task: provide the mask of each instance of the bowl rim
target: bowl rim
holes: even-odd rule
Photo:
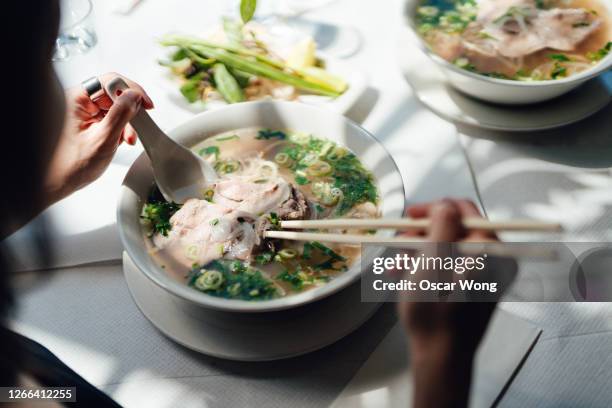
[[[598,76],[612,67],[612,52],[591,67],[577,74],[560,79],[550,80],[520,81],[490,77],[463,69],[449,62],[433,52],[421,36],[416,29],[414,22],[414,16],[410,9],[411,4],[418,4],[418,0],[404,0],[402,15],[403,24],[409,28],[412,34],[416,39],[417,46],[430,58],[439,65],[457,74],[476,80],[502,86],[529,88],[567,86],[580,83]],[[611,0],[601,0],[609,8],[612,16],[612,4],[608,4]],[[612,41],[611,37],[608,41]]]
[[[157,273],[153,273],[147,268],[140,264],[133,252],[123,215],[125,201],[130,199],[126,196],[133,192],[126,186],[126,182],[136,170],[137,162],[148,159],[143,151],[130,167],[123,181],[117,204],[116,215],[120,239],[125,250],[133,261],[136,268],[154,283],[174,296],[201,306],[220,311],[256,313],[284,310],[302,306],[329,296],[343,289],[361,277],[361,258],[357,260],[349,270],[339,277],[324,285],[301,293],[276,299],[255,302],[251,301],[220,298],[201,293],[171,278],[156,265]],[[302,109],[333,117],[344,122],[346,127],[365,135],[385,153],[385,160],[389,160],[395,174],[399,179],[399,193],[402,197],[402,204],[400,208],[403,212],[406,206],[404,182],[398,166],[393,157],[384,145],[371,133],[355,122],[339,113],[319,107],[297,102],[263,100],[229,105],[197,114],[168,132],[172,136],[182,132],[187,132],[194,122],[213,115],[219,115],[219,111],[227,111],[254,108],[268,104],[290,106],[286,109]],[[376,256],[380,256],[385,249],[379,248]],[[358,270],[351,274],[352,269]]]

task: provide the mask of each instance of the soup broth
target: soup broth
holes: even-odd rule
[[[599,0],[592,0],[425,0],[416,12],[417,29],[423,38],[436,54],[461,68],[490,77],[524,81],[561,79],[585,70],[597,63],[610,52],[612,34],[608,10]]]
[[[379,217],[379,198],[374,178],[353,153],[333,142],[304,133],[254,128],[246,128],[210,137],[194,147],[194,151],[214,166],[221,179],[201,196],[188,201],[182,206],[164,201],[158,192],[154,192],[143,209],[143,228],[151,256],[173,278],[209,295],[242,300],[265,300],[289,295],[323,285],[345,271],[359,259],[360,246],[293,241],[269,240],[261,237],[264,230],[277,228],[281,219],[364,218]],[[345,233],[350,231],[335,230],[327,232]],[[355,230],[350,233],[369,233]]]

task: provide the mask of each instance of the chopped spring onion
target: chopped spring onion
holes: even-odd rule
[[[240,169],[240,164],[237,160],[231,159],[224,159],[226,160],[221,160],[216,162],[214,166],[215,170],[220,174],[227,174],[232,173]]]
[[[339,188],[333,187],[330,183],[324,182],[317,182],[313,184],[312,191],[314,195],[318,198],[321,203],[326,206],[331,206],[336,204],[339,200],[343,194]]]
[[[212,189],[208,189],[204,191],[203,196],[204,199],[209,202],[213,202],[212,201],[214,194],[214,190]]]
[[[191,260],[196,260],[198,256],[199,252],[199,250],[197,246],[193,245],[189,245],[186,249],[186,257]]]
[[[210,290],[216,290],[220,288],[224,281],[224,278],[221,272],[214,270],[203,270],[203,273],[195,280],[194,285],[197,289],[205,291]]]
[[[291,259],[296,257],[298,253],[295,249],[289,248],[284,248],[279,251],[278,254],[282,259]]]
[[[320,160],[316,160],[316,161],[310,164],[307,168],[307,174],[319,177],[328,175],[332,172],[332,168],[330,164],[324,161]]]
[[[283,152],[276,154],[274,159],[276,163],[280,164],[281,165],[286,166],[290,165],[290,158],[288,154]]]
[[[289,137],[290,141],[297,144],[302,145],[306,145],[311,140],[311,136],[309,134],[298,132],[294,133],[292,133]]]

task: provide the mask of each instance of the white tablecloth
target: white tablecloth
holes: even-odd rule
[[[526,217],[563,222],[566,232],[555,237],[547,236],[548,240],[599,242],[609,242],[612,238],[612,133],[611,129],[612,103],[599,113],[587,119],[564,128],[542,132],[524,133],[485,132],[474,129],[463,129],[462,141],[473,169],[483,204],[490,218]],[[516,407],[528,406],[551,407],[565,406],[608,407],[612,400],[612,386],[608,374],[612,370],[612,303],[506,303],[500,307],[543,328],[542,336],[503,400],[501,406]]]
[[[129,165],[142,149],[122,146],[111,167],[100,180],[50,209],[47,213],[54,228],[52,239],[57,255],[53,266],[57,268],[48,280],[37,275],[32,286],[20,289],[21,307],[15,323],[19,329],[47,346],[93,383],[101,387],[128,406],[186,406],[324,406],[332,401],[393,324],[387,308],[358,332],[330,348],[306,357],[282,363],[250,365],[224,362],[187,352],[158,333],[137,310],[129,296],[118,264],[111,262],[120,258],[121,246],[116,235],[114,216],[118,187]],[[392,154],[401,169],[409,203],[451,196],[477,198],[469,170],[453,127],[420,106],[403,80],[395,61],[395,28],[401,23],[398,5],[393,2],[358,2],[342,0],[303,16],[304,20],[357,27],[363,36],[362,50],[347,60],[351,65],[367,74],[370,80],[370,88],[348,115],[376,135]],[[146,0],[127,17],[113,14],[111,2],[94,1],[99,43],[90,53],[56,65],[65,86],[77,84],[83,79],[100,72],[117,71],[141,83],[156,103],[156,109],[150,114],[166,130],[177,125],[194,114],[175,101],[159,81],[159,70],[154,60],[163,54],[155,44],[155,39],[168,31],[200,32],[226,9],[225,1],[183,0],[172,1]],[[38,267],[24,250],[21,260],[24,270]],[[100,261],[107,263],[90,266],[65,267]],[[21,238],[18,233],[13,242],[20,248]],[[25,281],[32,273],[24,272],[21,277]],[[497,347],[510,347],[500,342]]]

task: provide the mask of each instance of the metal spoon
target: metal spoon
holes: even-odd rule
[[[157,185],[166,200],[177,203],[183,203],[190,198],[201,198],[208,187],[219,178],[211,165],[189,149],[179,144],[166,135],[154,122],[145,109],[141,107],[130,123],[137,132],[144,149],[150,160]],[[107,93],[114,101],[117,97],[117,91],[122,91],[130,87],[120,78],[113,78],[106,86]]]

